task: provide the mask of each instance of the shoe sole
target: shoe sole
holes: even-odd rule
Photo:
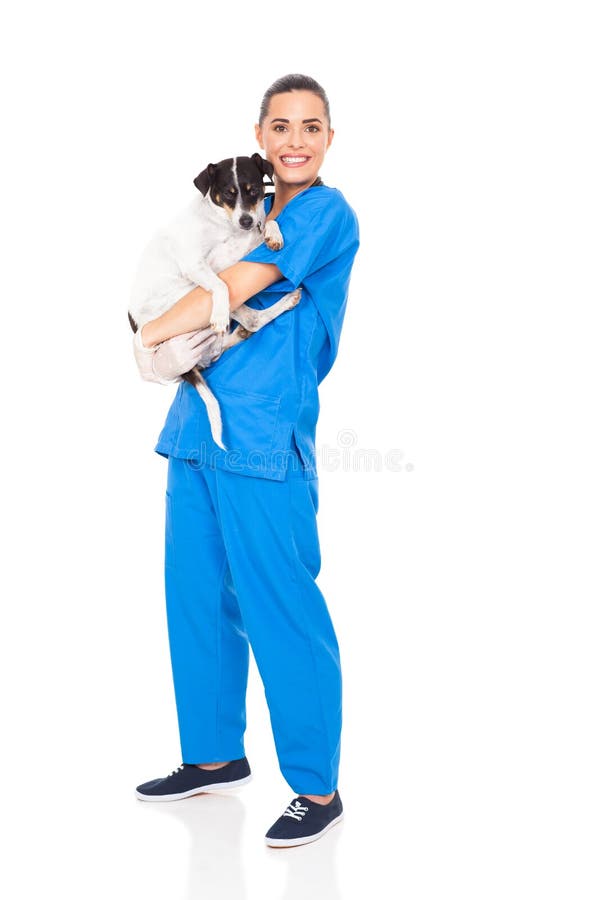
[[[297,846],[312,842],[320,838],[344,818],[344,813],[342,812],[339,816],[331,821],[326,827],[316,834],[300,838],[290,839],[277,839],[265,838],[266,846],[275,847],[290,847]]]
[[[145,794],[136,790],[135,793],[138,799],[146,801],[169,801],[183,799],[196,795],[226,789],[234,788],[247,783],[252,779],[252,774],[241,779],[234,781],[212,784],[192,789],[188,791],[175,794],[155,795]]]

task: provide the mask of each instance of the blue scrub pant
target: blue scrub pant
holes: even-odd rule
[[[339,647],[325,600],[315,581],[321,562],[316,517],[318,506],[318,478],[306,479],[300,469],[290,466],[282,482],[197,465],[194,461],[169,457],[166,495],[165,584],[169,642],[183,762],[200,763],[237,759],[244,756],[245,704],[250,644],[264,687],[280,770],[290,786],[297,794],[328,794],[337,788],[342,718],[342,688]]]

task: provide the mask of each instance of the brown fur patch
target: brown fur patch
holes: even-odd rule
[[[215,202],[221,205],[221,206],[226,212],[231,219],[233,214],[233,209],[226,203],[221,203],[221,194],[215,194]]]

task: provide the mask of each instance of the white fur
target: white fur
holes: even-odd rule
[[[261,243],[264,237],[269,247],[278,251],[283,245],[283,239],[276,220],[265,222],[264,203],[257,203],[252,229],[244,230],[238,225],[242,211],[238,192],[238,201],[232,213],[212,202],[209,191],[205,197],[199,192],[183,211],[155,233],[143,252],[136,271],[131,292],[129,311],[138,328],[165,312],[177,301],[199,285],[212,293],[213,303],[210,324],[217,332],[228,332],[230,318],[234,318],[244,327],[226,335],[223,342],[223,351],[249,336],[244,329],[252,333],[299,302],[301,289],[287,295],[267,309],[258,311],[244,304],[230,312],[228,286],[217,274],[235,263]],[[221,439],[221,420],[218,402],[201,376],[197,389],[206,405],[213,437],[220,448],[225,449]],[[233,164],[237,182],[235,158]]]
[[[213,293],[213,312],[210,323],[218,331],[225,331],[229,323],[229,299],[227,285],[216,274],[238,261],[263,241],[264,207],[259,216],[261,232],[255,227],[246,232],[234,224],[236,220],[206,197],[198,193],[187,207],[167,225],[156,232],[143,252],[134,279],[129,310],[138,327],[159,316],[195,287],[200,286]]]

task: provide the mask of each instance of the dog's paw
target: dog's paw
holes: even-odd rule
[[[209,323],[215,332],[222,333],[228,331],[230,319],[229,318],[229,314],[224,315],[217,313],[213,310]]]
[[[283,237],[276,221],[274,220],[269,220],[265,223],[264,242],[271,250],[279,251],[283,247],[284,243]]]
[[[299,287],[292,292],[287,295],[288,304],[290,309],[295,307],[300,301],[301,296],[302,292],[302,288]]]
[[[216,332],[221,333],[228,331],[230,319],[229,296],[226,285],[224,283],[223,290],[213,290],[213,298],[212,309],[209,324]]]

